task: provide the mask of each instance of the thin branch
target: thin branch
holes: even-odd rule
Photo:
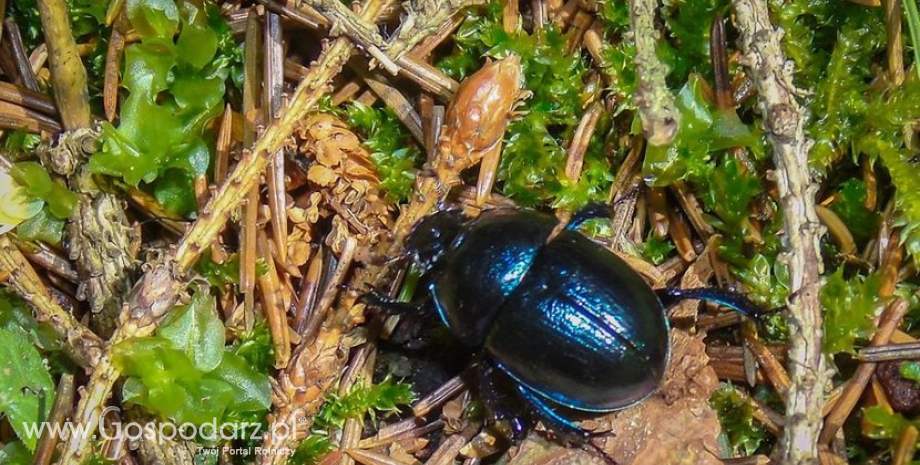
[[[822,350],[823,330],[819,299],[821,263],[819,239],[823,232],[815,211],[814,197],[817,188],[810,180],[807,155],[812,143],[804,134],[805,112],[794,97],[795,90],[780,41],[782,35],[771,25],[766,0],[734,0],[734,6],[739,30],[743,61],[760,94],[762,112],[774,154],[774,160],[777,170],[777,185],[781,201],[787,244],[786,252],[779,258],[789,265],[792,296],[789,300],[790,336],[789,363],[791,382],[786,399],[786,423],[779,453],[783,463],[818,463],[817,439],[822,423],[821,412],[823,392],[827,377]]]
[[[55,91],[55,95],[65,129],[70,130],[89,127],[91,123],[86,71],[80,58],[71,28],[69,11],[65,0],[38,0],[39,8],[43,31],[48,49],[52,80]]]
[[[103,341],[91,331],[80,323],[57,302],[27,260],[5,234],[0,239],[0,272],[8,273],[9,277],[6,283],[33,306],[38,322],[48,322],[63,343],[68,356],[83,367],[93,367],[100,358],[102,351]]]
[[[661,36],[655,24],[655,14],[658,8],[658,0],[632,0],[630,4],[630,16],[631,28],[636,49],[636,56],[635,60],[638,85],[634,101],[638,109],[645,137],[652,146],[666,145],[673,140],[679,130],[679,116],[675,108],[674,97],[668,89],[665,80],[669,68],[660,61],[656,54],[657,44]]]

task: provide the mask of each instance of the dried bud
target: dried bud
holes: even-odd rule
[[[448,109],[442,134],[436,170],[439,178],[444,185],[451,186],[458,184],[460,172],[479,163],[486,154],[493,150],[499,150],[514,107],[522,96],[522,68],[520,58],[514,54],[501,60],[489,63],[467,79],[462,83]]]

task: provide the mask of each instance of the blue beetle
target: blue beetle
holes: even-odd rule
[[[759,313],[758,307],[739,294],[712,288],[687,290],[671,289],[656,292],[627,263],[577,230],[587,219],[609,216],[609,207],[593,205],[577,213],[567,225],[555,234],[558,224],[553,216],[528,210],[511,208],[487,210],[472,220],[458,210],[440,211],[418,222],[406,241],[406,254],[428,278],[428,289],[442,324],[470,351],[479,354],[481,373],[485,379],[501,372],[512,380],[516,390],[542,420],[561,433],[585,434],[565,412],[611,412],[634,405],[653,393],[662,380],[670,355],[669,330],[666,306],[683,299],[708,299],[752,316]],[[374,292],[368,302],[375,306],[401,312],[417,308],[394,302]],[[525,427],[522,419],[510,417],[496,405],[489,405],[495,416],[511,421],[514,434],[519,437]],[[482,386],[495,385],[487,379]]]

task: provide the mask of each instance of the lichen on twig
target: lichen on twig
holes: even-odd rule
[[[634,101],[637,107],[645,136],[649,143],[654,146],[666,145],[674,140],[679,128],[679,116],[675,108],[674,97],[667,87],[665,79],[669,70],[667,66],[656,56],[657,44],[661,34],[655,25],[655,14],[658,8],[658,0],[631,0],[630,5],[630,23],[636,50],[635,62],[638,85]]]
[[[777,173],[777,185],[782,207],[787,246],[786,253],[781,257],[789,266],[792,296],[789,300],[790,332],[789,364],[791,383],[786,399],[786,420],[780,454],[783,463],[818,463],[817,439],[822,422],[823,390],[827,377],[822,350],[823,330],[819,295],[822,264],[818,240],[823,233],[815,209],[816,185],[811,182],[808,166],[808,152],[812,144],[805,134],[806,113],[796,100],[792,77],[780,42],[781,33],[771,25],[766,0],[735,0],[734,5],[743,56],[742,62],[757,87],[766,130],[773,149]]]

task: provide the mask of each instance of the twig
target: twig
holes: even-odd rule
[[[887,70],[889,79],[894,86],[900,86],[903,82],[905,78],[903,55],[902,24],[902,9],[901,2],[894,0],[884,0],[884,4],[886,19],[887,47]]]
[[[63,373],[57,387],[52,408],[47,420],[48,424],[53,428],[46,429],[42,434],[36,447],[33,465],[47,465],[51,463],[52,456],[55,451],[56,444],[59,442],[60,436],[52,432],[54,427],[58,427],[63,429],[66,418],[71,414],[75,397],[74,376],[68,373]]]
[[[911,462],[916,453],[916,445],[918,437],[920,433],[915,425],[908,424],[902,431],[896,443],[895,449],[892,454],[892,465],[907,465]]]
[[[261,22],[255,9],[250,9],[246,24],[245,42],[246,46],[243,62],[243,72],[244,76],[242,101],[243,119],[243,146],[249,148],[255,140],[257,127],[260,123],[262,114],[258,105],[262,81],[259,64],[262,55],[261,44]],[[253,322],[256,276],[258,216],[260,201],[260,180],[257,176],[256,182],[252,184],[245,194],[246,200],[242,208],[241,224],[239,229],[240,255],[240,292],[244,297],[244,320],[246,329],[251,330]],[[271,152],[268,166],[271,166],[275,151]]]
[[[792,296],[789,300],[790,334],[789,362],[791,382],[786,401],[786,423],[780,450],[783,463],[815,463],[819,459],[815,438],[821,426],[821,408],[824,388],[827,378],[822,351],[823,331],[819,298],[821,263],[819,243],[822,230],[815,211],[814,198],[816,187],[810,180],[807,153],[812,143],[804,134],[805,115],[795,98],[791,75],[785,59],[779,32],[771,25],[765,0],[735,0],[734,5],[740,36],[743,61],[758,90],[767,131],[774,150],[774,161],[777,168],[777,185],[782,205],[784,226],[788,243],[786,252],[781,258],[789,265]]]
[[[269,242],[264,231],[258,231],[257,243],[259,256],[264,257],[267,270],[258,276],[258,281],[263,303],[263,311],[269,324],[275,354],[275,366],[279,368],[285,367],[290,359],[291,351],[290,330],[288,324],[287,315],[277,270],[269,249]]]
[[[6,283],[31,304],[36,314],[36,320],[49,323],[57,335],[63,342],[68,356],[85,368],[93,367],[100,358],[103,344],[102,340],[79,322],[59,305],[33,268],[5,234],[0,239],[0,271],[7,273],[9,277]]]
[[[22,85],[26,88],[37,93],[40,89],[24,46],[19,27],[15,21],[11,18],[7,18],[4,22],[4,28],[13,57]],[[70,36],[68,30],[68,38]]]
[[[868,362],[877,362],[901,360],[920,360],[920,343],[902,343],[900,344],[895,344],[867,347],[859,351],[857,358],[861,361]]]
[[[603,107],[599,102],[595,102],[587,110],[584,114],[573,136],[568,151],[568,155],[565,170],[566,177],[573,183],[577,183],[581,177],[584,160],[591,138],[594,133],[603,111]]]
[[[24,108],[37,111],[49,116],[57,116],[57,110],[53,101],[44,94],[27,89],[8,82],[0,82],[0,100],[24,107]]]
[[[106,55],[106,63],[104,75],[103,90],[104,111],[106,118],[110,122],[114,120],[117,115],[118,91],[120,80],[120,75],[121,67],[125,46],[125,36],[122,30],[122,22],[120,20],[112,29]]]
[[[72,263],[65,257],[61,255],[42,242],[26,243],[20,240],[16,237],[11,237],[11,239],[18,249],[28,258],[30,262],[71,283],[77,283],[78,279],[78,274]]]
[[[630,16],[631,28],[636,49],[636,56],[635,60],[638,85],[634,101],[638,109],[645,137],[652,146],[666,145],[673,140],[679,130],[679,116],[675,108],[674,97],[668,89],[665,80],[669,68],[659,60],[656,54],[657,44],[660,34],[655,24],[655,14],[658,8],[658,0],[632,0],[630,4]]]
[[[91,123],[86,71],[79,56],[70,24],[70,15],[66,2],[62,0],[38,0],[39,8],[43,31],[48,49],[52,81],[64,128],[70,130],[89,127]]]
[[[445,100],[449,100],[460,84],[436,68],[423,61],[423,57],[411,53],[407,53],[396,57],[393,61],[400,73],[422,87],[425,91],[433,93]],[[280,4],[273,0],[257,0],[269,9],[283,14],[288,18],[304,26],[314,30],[320,30],[328,26],[328,22],[325,17],[314,18],[309,12],[317,13],[307,5],[303,5],[299,11]],[[454,21],[451,16],[436,32],[447,36]],[[362,43],[361,39],[349,36],[359,44]],[[427,47],[431,44],[423,44],[419,47]],[[350,35],[347,29],[344,34]],[[455,27],[460,27],[458,22]],[[392,54],[388,48],[388,53]]]
[[[398,118],[420,144],[424,144],[424,138],[421,125],[421,118],[407,98],[385,76],[379,73],[367,72],[359,69],[355,69],[366,85],[392,109]]]
[[[387,49],[388,56],[396,58],[413,48],[424,38],[436,32],[442,24],[449,21],[454,14],[465,8],[485,4],[485,0],[436,0],[432,1],[406,2],[407,11],[405,20],[394,38],[390,40]]]
[[[820,435],[819,442],[825,444],[831,442],[844,422],[849,416],[869,382],[876,367],[876,363],[868,362],[863,362],[858,367],[855,373],[847,383],[839,398],[836,402],[833,409],[828,413],[823,430]],[[876,346],[887,344],[893,332],[900,324],[909,308],[908,304],[905,300],[898,298],[889,305],[880,317],[878,329],[874,335],[870,344]]]
[[[269,120],[276,119],[281,110],[284,79],[283,74],[283,40],[281,19],[278,14],[267,12],[265,21],[264,36],[265,55],[264,60],[263,93],[263,105],[266,109],[266,115]],[[276,150],[267,174],[268,198],[271,211],[271,219],[273,242],[277,248],[279,258],[286,263],[288,255],[287,238],[287,199],[285,181],[285,163],[284,150]]]
[[[60,132],[61,127],[57,122],[42,114],[32,110],[16,105],[2,101],[0,101],[0,129],[14,129],[21,130],[32,133],[39,133],[43,131],[54,133]]]
[[[375,59],[379,61],[384,68],[395,76],[399,71],[399,67],[381,49],[387,46],[384,40],[375,29],[360,18],[343,3],[337,0],[305,0],[304,4],[312,7],[322,14],[331,25],[330,36],[337,36],[343,33]]]

